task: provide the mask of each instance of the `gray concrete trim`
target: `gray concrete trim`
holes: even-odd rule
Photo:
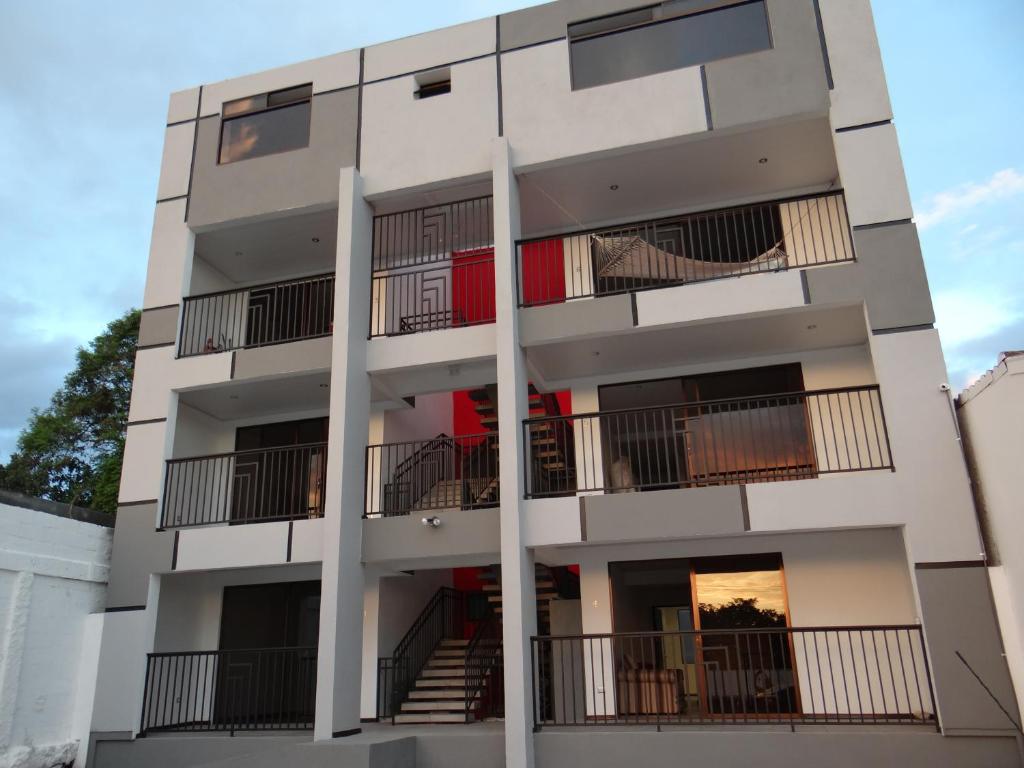
[[[231,353],[230,367],[229,372],[229,380],[234,380],[235,376],[236,361],[237,351],[233,350]]]
[[[174,532],[172,556],[171,561],[171,569],[172,571],[176,570],[179,548],[180,534],[180,530],[175,530]]]
[[[587,540],[587,528],[586,501],[586,496],[580,496],[579,499],[580,525],[581,537],[581,541],[586,542]]]
[[[707,76],[706,65],[702,64],[700,67],[700,73],[705,112],[707,127],[709,131],[713,130],[713,121]]]
[[[501,58],[500,33],[500,27],[501,17],[499,15],[495,17],[495,41],[496,75],[497,106],[498,134],[499,138],[503,136],[503,102],[502,81]]]
[[[986,562],[980,559],[978,560],[950,561],[942,561],[920,562],[915,563],[915,569],[922,570],[937,569],[984,567]]]
[[[138,350],[143,350],[154,349],[172,346],[175,346],[175,341],[167,342],[147,345],[139,345],[135,348]]]
[[[633,327],[638,327],[639,323],[637,299],[635,292],[629,293],[631,309],[632,321]]]
[[[199,128],[199,123],[201,116],[201,110],[203,91],[204,86],[200,85],[197,101],[196,118],[194,122],[193,144],[192,148],[189,173],[186,204],[184,214],[184,221],[187,222],[189,218],[189,209],[191,201],[192,188],[197,151]]]
[[[91,509],[26,495],[13,491],[0,489],[0,504],[27,509],[105,527],[113,527],[115,519],[114,515]]]
[[[134,611],[145,610],[146,606],[144,605],[136,605],[132,606],[105,607],[104,611],[106,613],[127,612]]]
[[[313,92],[310,98],[315,98],[321,96],[329,95],[344,91],[355,89],[360,87],[358,83],[355,84]]]
[[[126,507],[139,506],[158,503],[159,499],[154,498],[152,499],[129,501],[118,501],[118,507]]]
[[[811,299],[808,276],[806,270],[800,270],[800,276],[802,292],[805,305],[809,305],[812,303]]]
[[[887,227],[908,224],[912,223],[912,219],[899,219],[867,224],[855,225],[851,228],[856,232]]]
[[[166,422],[168,418],[164,417],[159,418],[147,419],[142,420],[130,421],[126,423],[128,427],[145,425],[150,424]]]
[[[834,133],[842,133],[874,128],[892,124],[892,119],[885,119],[866,123],[834,128]]]
[[[820,4],[819,0],[813,0],[813,4],[818,31],[826,77],[829,91],[834,90],[834,83],[827,46],[820,9]]]
[[[503,53],[510,53],[550,44],[567,40],[567,34],[540,41],[503,49],[500,51]]]
[[[743,530],[748,533],[751,529],[748,498],[747,487],[744,483],[739,486],[740,496],[741,511],[743,523]]]
[[[922,324],[898,327],[876,329],[872,329],[872,335],[882,335],[907,332],[911,332],[925,330],[930,330],[934,329],[934,324],[930,323],[928,324]]]
[[[188,198],[187,193],[182,195],[178,195],[165,198],[158,198],[156,201],[157,204],[179,200]]]
[[[169,309],[173,308],[177,308],[180,306],[177,302],[172,304],[169,304],[150,307],[143,307],[141,310],[142,313],[150,312]]]
[[[286,549],[286,562],[292,562],[292,553],[293,531],[294,521],[289,521],[287,538]]]
[[[362,733],[362,728],[353,728],[345,730],[336,731],[332,733],[332,738],[343,738],[356,735]]]
[[[358,83],[356,132],[355,141],[355,159],[354,166],[356,170],[360,170],[362,135],[363,111],[363,98],[365,62],[365,48],[359,48],[358,77]]]
[[[186,119],[168,123],[166,125],[167,128],[173,127],[190,123],[194,122],[197,118],[190,118]]]

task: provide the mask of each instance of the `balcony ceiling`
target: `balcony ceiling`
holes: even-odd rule
[[[735,202],[784,196],[795,191],[822,189],[839,178],[828,120],[815,118],[738,133],[708,134],[704,137],[635,152],[580,159],[523,173],[519,177],[523,235],[527,237],[591,226],[729,204]]]
[[[300,275],[334,271],[336,254],[337,210],[331,210],[284,217],[201,233],[196,236],[196,254],[214,268],[233,281],[243,283],[265,282]]]
[[[210,387],[184,391],[180,393],[179,401],[221,420],[233,420],[293,414],[297,412],[327,411],[329,407],[329,372],[320,372],[315,374],[236,382]]]
[[[868,337],[862,305],[854,304],[845,306],[798,309],[762,314],[729,321],[689,324],[666,329],[635,331],[586,339],[576,339],[529,348],[528,359],[543,379],[546,387],[556,389],[574,380],[634,372],[636,378],[645,378],[649,372],[678,367],[719,362],[729,367],[745,359],[864,344]]]

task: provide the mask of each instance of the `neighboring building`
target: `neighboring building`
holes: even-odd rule
[[[527,766],[695,763],[786,765],[798,754],[806,764],[1020,765],[1012,725],[955,654],[960,652],[1002,702],[1014,699],[992,603],[966,469],[946,391],[943,360],[867,0],[697,0],[640,6],[626,0],[562,1],[172,94],[157,201],[93,721],[94,765],[194,765],[248,752],[248,767],[358,757],[361,765]],[[230,739],[239,730],[287,730],[264,739]]]
[[[996,366],[960,393],[957,399],[957,412],[974,484],[976,502],[986,549],[988,571],[1001,628],[1003,644],[1017,694],[1018,711],[1024,710],[1024,549],[1024,495],[1021,491],[1020,474],[1024,459],[1024,350],[1001,353]]]
[[[102,513],[0,490],[0,768],[49,768],[75,762],[82,766],[88,741],[102,626],[102,615],[111,551],[113,517]]]

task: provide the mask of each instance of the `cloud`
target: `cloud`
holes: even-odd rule
[[[980,183],[971,182],[937,194],[930,198],[925,205],[918,207],[915,218],[918,228],[924,230],[957,216],[980,205],[1024,193],[1024,175],[1011,167],[995,172],[987,181]]]
[[[991,290],[981,291],[966,288],[936,292],[933,297],[937,323],[943,342],[947,349],[953,350],[971,342],[989,337],[1018,320],[1022,312],[1012,298]]]
[[[954,390],[960,391],[974,381],[986,371],[995,365],[999,352],[1024,349],[1024,313],[1015,320],[1004,325],[994,332],[971,340],[955,348],[945,347],[950,377],[950,383]]]

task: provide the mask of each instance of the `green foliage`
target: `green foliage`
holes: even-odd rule
[[[757,606],[757,598],[749,598],[735,597],[727,603],[716,605],[699,603],[700,624],[702,629],[730,629],[768,627],[784,627],[786,623],[785,615],[771,608],[761,608]]]
[[[0,465],[0,487],[30,495],[92,508],[113,513],[116,507],[140,318],[139,310],[131,310],[111,324],[86,347],[77,351],[75,368],[70,372],[45,409],[34,409],[28,424],[19,435],[16,449],[6,465]]]

